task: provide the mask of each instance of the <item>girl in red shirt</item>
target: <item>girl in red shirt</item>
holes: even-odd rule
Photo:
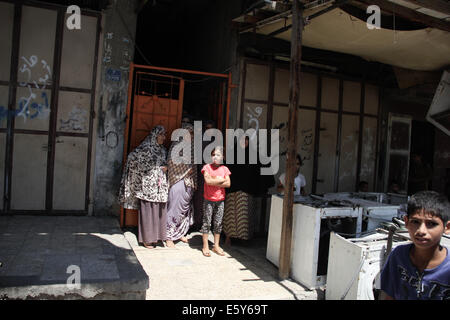
[[[216,147],[211,153],[212,159],[212,163],[204,166],[201,171],[204,176],[205,181],[204,186],[204,199],[203,224],[200,231],[203,235],[203,245],[202,252],[205,257],[210,257],[208,238],[209,231],[211,227],[211,221],[214,217],[213,223],[214,245],[212,251],[224,257],[223,249],[219,246],[220,236],[222,229],[222,222],[224,210],[225,188],[229,188],[231,184],[230,178],[231,172],[227,167],[223,165],[223,147]]]

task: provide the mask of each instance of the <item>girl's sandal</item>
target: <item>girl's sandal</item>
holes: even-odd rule
[[[156,247],[154,246],[150,244],[151,245],[144,243],[143,242],[143,246],[148,249],[153,249]]]
[[[221,256],[224,256],[225,254],[223,250],[222,249],[218,250],[215,248],[213,248],[212,251]]]
[[[204,249],[202,249],[202,254],[206,257],[211,257],[210,251],[209,250],[207,251]]]

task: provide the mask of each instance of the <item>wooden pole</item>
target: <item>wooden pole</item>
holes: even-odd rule
[[[289,278],[291,259],[291,248],[293,220],[293,202],[294,198],[293,191],[296,168],[297,122],[297,116],[299,101],[300,79],[302,48],[303,14],[303,9],[299,0],[293,0],[293,8],[291,42],[291,56],[290,79],[289,113],[288,122],[288,143],[285,182],[285,192],[283,204],[282,224],[279,263],[279,277],[283,280]]]

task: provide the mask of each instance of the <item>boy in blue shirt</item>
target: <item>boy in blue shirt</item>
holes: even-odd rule
[[[450,300],[450,256],[447,248],[440,244],[442,234],[450,234],[450,204],[445,196],[433,191],[421,191],[412,196],[408,204],[407,214],[404,219],[411,239],[413,243],[396,247],[389,256],[381,274],[381,288],[383,292],[384,299],[393,300]]]

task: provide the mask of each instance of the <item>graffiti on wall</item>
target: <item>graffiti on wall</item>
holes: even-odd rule
[[[25,123],[29,119],[45,119],[49,117],[50,113],[50,108],[47,93],[44,91],[51,80],[51,69],[47,62],[43,59],[39,60],[37,56],[33,55],[28,58],[22,56],[21,60],[23,63],[18,70],[23,74],[25,74],[26,81],[19,82],[19,86],[28,89],[28,93],[18,99],[18,107],[14,110],[8,110],[8,108],[4,106],[0,106],[0,120],[6,119],[9,117],[21,117]],[[33,71],[40,67],[45,71],[44,77],[39,77],[37,81],[33,79]],[[35,90],[41,91],[39,95],[35,91]]]
[[[121,71],[116,69],[108,68],[106,71],[106,79],[107,81],[120,82],[122,77],[121,75]]]
[[[23,64],[19,71],[27,75],[27,81],[18,84],[22,87],[27,87],[29,92],[28,96],[21,97],[19,100],[19,111],[16,115],[16,117],[22,117],[25,123],[27,119],[43,119],[48,118],[50,111],[47,94],[42,91],[41,96],[44,102],[40,101],[36,102],[37,95],[35,94],[34,90],[45,90],[47,86],[48,82],[51,78],[51,68],[45,60],[41,59],[39,64],[39,60],[37,56],[33,55],[28,59],[23,56],[22,59],[24,63]],[[38,82],[36,80],[32,80],[33,71],[40,66],[45,72],[44,77],[39,77]]]
[[[369,179],[373,172],[375,165],[376,152],[375,148],[376,144],[376,129],[369,127],[364,127],[364,140],[362,156],[360,173],[360,177],[364,177],[365,179]]]
[[[250,138],[252,141],[260,128],[260,117],[263,111],[263,108],[259,106],[254,108],[253,109],[247,106],[247,116],[249,120],[248,121],[249,128],[252,128],[256,130]]]
[[[313,128],[309,128],[301,130],[300,135],[300,154],[303,162],[309,161],[313,161],[314,147],[314,132]],[[287,122],[283,122],[273,127],[275,128],[272,129],[276,129],[280,130],[280,145],[282,146],[280,150],[280,155],[285,155],[287,152],[287,139],[288,131]]]
[[[88,116],[88,112],[81,107],[79,106],[74,106],[73,108],[66,119],[61,119],[60,122],[60,126],[59,130],[62,131],[78,131],[83,132],[87,131]]]
[[[132,58],[129,50],[127,49],[126,48],[123,52],[122,57],[122,64],[120,67],[121,70],[125,72],[128,72],[129,70],[130,64],[132,60]],[[122,41],[126,43],[129,43],[129,39],[125,38],[123,38]]]
[[[302,139],[300,147],[302,159],[303,162],[312,160],[313,158],[314,146],[313,144],[314,138],[313,128],[308,128],[310,129],[301,130],[301,135]]]

